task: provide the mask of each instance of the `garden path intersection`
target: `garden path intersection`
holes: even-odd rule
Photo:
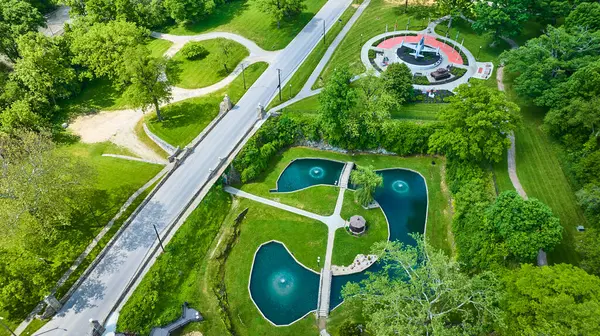
[[[327,2],[285,49],[281,50],[267,69],[238,102],[236,106],[224,116],[189,154],[185,161],[167,179],[114,243],[90,274],[75,291],[56,316],[35,334],[47,336],[75,336],[88,335],[90,331],[90,319],[105,321],[131,290],[131,283],[135,281],[140,272],[151,266],[152,262],[146,263],[153,255],[150,251],[154,251],[157,243],[153,225],[163,234],[186,217],[182,215],[192,203],[201,200],[197,196],[210,188],[213,180],[215,169],[221,169],[223,164],[247,137],[257,123],[257,105],[267,106],[271,99],[276,95],[278,82],[277,73],[281,72],[282,83],[288,80],[321,39],[323,22],[328,30],[332,26],[351,3],[351,0],[332,0]]]

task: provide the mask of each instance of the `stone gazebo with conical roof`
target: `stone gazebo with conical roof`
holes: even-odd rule
[[[355,215],[350,218],[349,223],[349,228],[350,232],[354,234],[359,235],[365,232],[366,226],[366,221],[363,217],[358,215]]]

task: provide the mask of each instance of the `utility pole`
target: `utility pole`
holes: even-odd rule
[[[242,74],[243,80],[244,90],[246,90],[245,72],[245,68],[244,63],[241,64],[242,68]]]
[[[483,46],[480,46],[478,51],[477,58],[478,60],[480,55],[480,54],[482,47]]]
[[[12,336],[18,336],[1,320],[5,320],[4,319],[3,317],[0,317],[0,324],[2,324],[2,325],[5,329],[9,331]]]
[[[157,229],[155,225],[153,224],[154,229],[158,240],[160,245],[163,252],[165,252],[165,248],[164,247],[161,239]]]
[[[281,83],[281,69],[278,68],[277,70],[278,72],[278,80],[279,98],[281,102],[282,100]]]
[[[326,28],[325,21],[323,18],[323,41],[325,47],[326,45]]]

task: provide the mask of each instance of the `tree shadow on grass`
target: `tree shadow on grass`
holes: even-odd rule
[[[203,97],[202,101],[188,102],[183,102],[169,106],[163,110],[163,121],[161,122],[154,117],[150,120],[150,124],[153,124],[163,129],[175,129],[188,126],[194,124],[202,124],[207,121],[210,122],[219,111],[219,99],[213,95],[209,96]]]
[[[208,16],[199,19],[195,22],[187,24],[184,26],[189,31],[198,33],[230,23],[235,18],[242,15],[249,7],[247,1],[241,0],[232,1],[216,7],[212,14]]]
[[[179,83],[181,79],[181,75],[183,71],[182,67],[181,66],[182,62],[174,59],[170,59],[167,63],[165,72],[170,83]]]

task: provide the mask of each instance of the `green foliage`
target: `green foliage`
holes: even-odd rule
[[[186,59],[193,60],[201,59],[207,56],[208,55],[208,51],[205,47],[200,44],[196,43],[187,43],[180,51]]]
[[[600,231],[596,228],[587,228],[581,235],[576,243],[576,249],[581,257],[581,261],[579,266],[587,272],[600,277]]]
[[[498,39],[503,36],[517,36],[520,32],[523,23],[528,20],[529,16],[525,2],[518,0],[495,0],[487,2],[478,2],[474,7],[474,11],[476,20],[473,24],[473,28],[477,33],[482,34],[488,32],[492,32],[495,39]]]
[[[506,191],[501,194],[487,211],[486,216],[492,226],[497,230],[498,236],[506,247],[509,254],[524,262],[530,262],[535,260],[539,250],[550,251],[561,241],[563,229],[559,222],[559,219],[553,215],[551,209],[546,205],[536,199],[532,198],[525,200],[518,195],[516,191]]]
[[[400,156],[419,154],[425,154],[429,151],[428,142],[430,137],[440,126],[439,124],[429,123],[420,124],[414,122],[393,120],[385,122],[380,129],[382,133],[380,137],[383,148]]]
[[[151,0],[61,0],[61,2],[71,7],[70,13],[71,17],[83,16],[92,22],[107,22],[115,20],[133,22],[141,26],[148,27],[155,27],[165,23],[168,18],[163,1]]]
[[[63,99],[68,97],[77,88],[75,70],[70,66],[69,56],[66,51],[61,48],[60,39],[49,38],[40,33],[29,33],[18,38],[18,47],[21,57],[16,63],[12,79],[23,85],[29,91],[30,95],[38,97],[38,100],[50,99],[55,105],[56,99]]]
[[[22,0],[3,0],[0,4],[0,52],[8,57],[11,61],[15,62],[20,55],[17,44],[17,39],[28,32],[35,32],[41,26],[45,26],[45,20],[38,10],[29,3]]]
[[[178,23],[193,22],[209,14],[214,10],[215,4],[214,0],[164,0],[164,6],[170,17]]]
[[[347,320],[342,324],[340,325],[339,330],[338,332],[339,336],[361,336],[365,334],[363,331],[364,330],[364,326],[363,325],[359,323],[355,323],[351,321]]]
[[[385,91],[394,97],[396,104],[400,105],[411,100],[413,95],[412,78],[413,78],[412,73],[408,67],[403,63],[393,63],[388,66],[386,70],[382,75],[382,79]]]
[[[552,266],[538,267],[526,264],[506,275],[503,281],[507,291],[500,304],[506,315],[506,327],[503,334],[510,335],[596,335],[600,333],[600,326],[597,322],[597,318],[600,314],[600,279],[574,266],[566,264],[560,264]]]
[[[600,3],[594,2],[583,2],[576,7],[565,19],[565,27],[575,31],[579,28],[583,28],[588,29],[594,31],[600,30]]]
[[[124,95],[134,108],[141,108],[144,112],[150,106],[154,107],[158,120],[162,120],[160,112],[160,104],[169,102],[172,97],[170,84],[167,80],[163,78],[167,60],[163,58],[156,59],[150,56],[146,47],[139,47],[135,49],[130,49],[126,52],[124,57],[127,61],[124,65],[125,78],[131,82]]]
[[[358,187],[355,193],[355,200],[360,204],[365,207],[372,203],[374,199],[373,195],[377,187],[381,186],[383,183],[383,178],[375,172],[372,166],[364,167],[366,166],[358,166],[357,169],[352,171],[350,176],[352,184],[357,185]]]
[[[200,204],[191,214],[166,247],[166,251],[156,261],[120,312],[117,329],[121,331],[134,331],[147,335],[154,326],[163,326],[179,318],[181,313],[181,305],[185,302],[189,302],[192,307],[202,311],[203,302],[198,301],[199,284],[197,282],[199,273],[209,247],[217,234],[227,214],[231,202],[229,196],[223,191],[221,186],[217,185],[207,194]]]
[[[19,131],[21,129],[40,131],[48,123],[41,117],[32,111],[30,104],[24,100],[20,100],[13,103],[0,114],[0,123],[2,132],[9,134]]]
[[[445,15],[457,16],[461,14],[465,15],[469,15],[471,10],[473,6],[473,2],[466,0],[437,0],[436,3],[437,9],[440,14]]]
[[[112,80],[117,80],[123,77],[125,64],[129,61],[123,57],[127,49],[134,48],[143,43],[147,38],[149,32],[142,28],[137,27],[134,23],[121,21],[111,21],[107,23],[98,23],[90,25],[80,20],[79,22],[67,36],[71,41],[70,47],[73,54],[73,58],[72,62],[85,68],[82,75],[88,78],[95,78],[106,77]]]
[[[305,0],[256,0],[259,1],[259,7],[265,12],[272,16],[273,20],[277,22],[279,29],[280,25],[280,22],[286,18],[290,18],[297,15],[303,11],[306,7]]]
[[[405,246],[397,242],[378,243],[371,250],[379,255],[385,270],[369,274],[367,279],[360,283],[348,283],[342,291],[344,298],[350,302],[361,301],[364,317],[368,320],[367,329],[376,335],[421,335],[425,334],[442,335],[469,335],[486,334],[491,331],[494,323],[499,323],[500,313],[496,306],[499,298],[497,281],[493,273],[487,272],[471,277],[461,272],[459,264],[441,252],[433,249],[418,236],[416,246]]]
[[[520,120],[518,115],[519,107],[507,99],[503,92],[481,85],[470,85],[463,84],[456,89],[456,95],[449,98],[450,104],[440,112],[439,118],[443,123],[443,128],[437,130],[429,139],[430,153],[444,153],[450,157],[455,157],[464,160],[481,161],[492,161],[497,162],[501,160],[510,143],[507,135],[515,130]]]
[[[234,161],[234,166],[241,174],[241,179],[244,184],[254,179],[266,169],[269,161],[282,149],[292,144],[301,136],[304,123],[284,115],[279,117],[270,118],[248,142]]]
[[[412,83],[418,85],[429,85],[430,83],[426,76],[420,75],[415,75],[417,76],[412,77]]]

